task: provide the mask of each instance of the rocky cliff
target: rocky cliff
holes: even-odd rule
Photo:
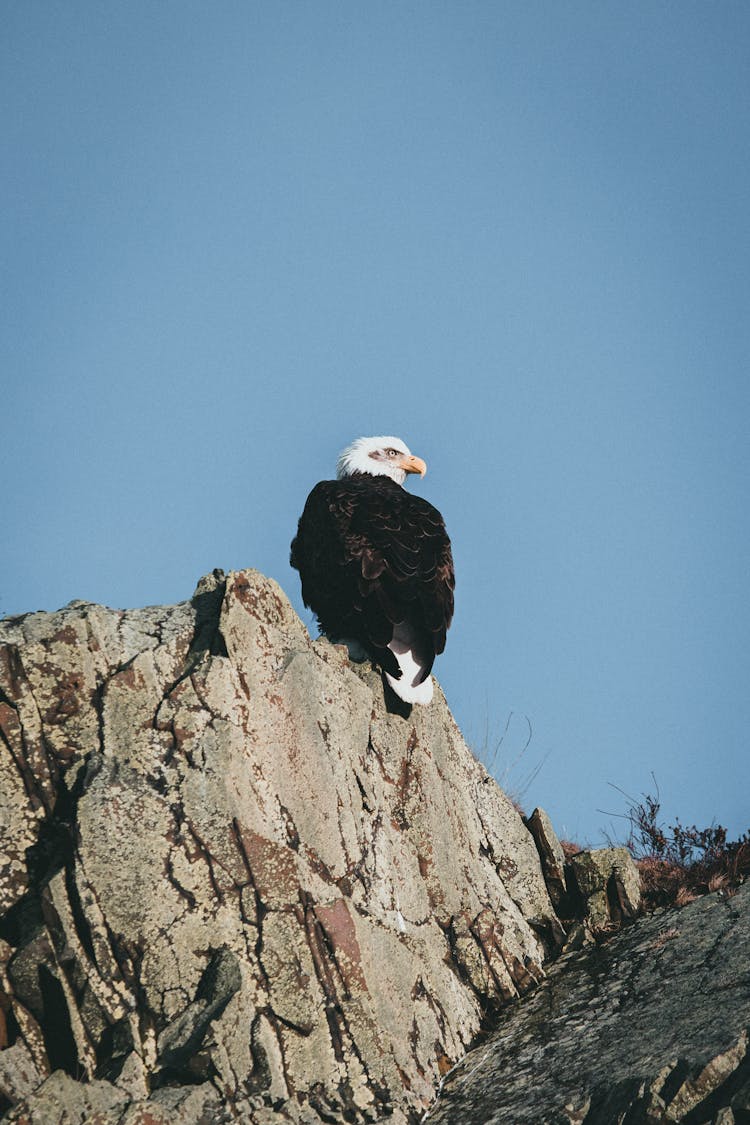
[[[55,614],[34,614],[0,623],[0,1111],[16,1122],[96,1121],[98,1125],[236,1120],[252,1124],[419,1120],[441,1079],[471,1045],[486,1019],[542,978],[542,962],[560,936],[533,839],[515,809],[467,749],[439,691],[431,705],[406,715],[388,711],[378,675],[350,664],[343,649],[310,638],[277,585],[253,571],[204,578],[190,602],[123,613],[78,601]]]
[[[659,910],[601,945],[591,945],[560,958],[537,991],[501,1014],[493,1037],[466,1057],[447,1077],[440,1097],[426,1118],[426,1125],[654,1125],[677,1122],[695,1125],[745,1125],[750,1119],[750,886],[744,885],[734,897],[712,893],[679,910]]]

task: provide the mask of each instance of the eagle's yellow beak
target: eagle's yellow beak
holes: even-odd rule
[[[400,467],[407,473],[418,473],[422,478],[426,474],[427,468],[426,463],[418,457],[411,455],[402,458],[400,462]]]

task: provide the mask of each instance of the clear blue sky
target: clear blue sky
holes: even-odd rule
[[[744,0],[636,2],[206,3],[6,0],[0,16],[2,486],[1,613],[54,608],[78,597],[121,607],[185,600],[205,571],[253,566],[276,578],[302,611],[287,549],[309,487],[333,473],[337,452],[357,435],[395,432],[430,464],[427,479],[411,484],[443,511],[454,545],[458,585],[455,623],[436,671],[468,741],[493,744],[513,714],[496,770],[516,788],[541,764],[523,801],[545,805],[562,833],[600,843],[605,811],[625,809],[609,782],[638,795],[657,776],[668,816],[748,828],[750,351],[750,6]],[[534,738],[517,764],[529,719]]]

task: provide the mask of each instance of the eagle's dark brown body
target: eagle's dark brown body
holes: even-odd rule
[[[300,572],[303,601],[315,612],[323,632],[334,640],[356,640],[385,671],[398,678],[402,671],[389,645],[394,637],[394,626],[411,631],[426,679],[436,654],[442,653],[453,612],[454,575],[450,544],[441,514],[430,503],[409,493],[388,477],[359,473],[340,480],[319,482],[309,495],[291,547],[291,565]]]

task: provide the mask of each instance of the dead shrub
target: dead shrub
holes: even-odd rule
[[[727,841],[727,829],[720,825],[713,824],[705,828],[683,824],[677,819],[674,824],[665,826],[660,819],[661,801],[658,786],[654,777],[655,793],[643,794],[639,801],[623,794],[630,804],[624,818],[628,823],[628,832],[624,844],[630,851],[639,868],[642,884],[645,910],[663,906],[684,905],[702,894],[719,890],[731,895],[750,874],[750,830],[734,841]]]

